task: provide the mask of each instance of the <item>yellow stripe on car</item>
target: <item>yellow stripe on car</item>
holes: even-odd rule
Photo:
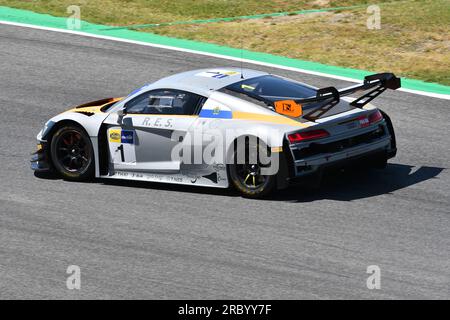
[[[97,113],[101,113],[101,110],[102,106],[94,106],[96,107],[91,107],[77,108],[69,110],[69,111],[74,112],[84,112]]]
[[[247,120],[254,121],[259,121],[273,123],[277,124],[281,124],[293,126],[299,126],[304,128],[309,127],[309,125],[304,123],[299,122],[289,118],[283,116],[271,115],[259,114],[255,113],[239,112],[233,112],[233,119]]]
[[[101,105],[95,106],[97,105],[82,107],[83,108],[76,107],[66,111],[67,112],[79,112],[98,113],[102,113],[101,109],[106,105],[125,99],[122,97],[118,97],[120,98],[114,98],[109,101],[108,102]]]
[[[277,153],[281,153],[283,150],[284,149],[280,146],[281,147],[273,147],[271,148],[271,152]]]

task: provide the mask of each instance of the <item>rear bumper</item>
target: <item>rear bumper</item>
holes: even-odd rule
[[[297,169],[297,172],[301,172],[301,169],[308,166],[318,166],[330,164],[334,162],[338,162],[343,160],[365,155],[365,154],[372,153],[377,151],[386,150],[390,144],[390,137],[386,137],[376,142],[369,144],[365,144],[361,145],[338,152],[332,153],[327,153],[303,159],[295,160],[294,164]]]
[[[292,160],[292,164],[290,172],[290,179],[306,176],[319,172],[324,168],[336,166],[343,166],[356,160],[364,158],[369,161],[379,159],[388,159],[396,155],[396,149],[392,142],[393,141],[385,122],[381,124],[359,131],[357,135],[353,134],[339,136],[312,142],[294,145],[290,145],[290,156]]]
[[[38,142],[38,150],[31,154],[31,169],[37,172],[48,172],[52,170],[51,165],[49,159],[49,155],[47,143],[43,142]]]

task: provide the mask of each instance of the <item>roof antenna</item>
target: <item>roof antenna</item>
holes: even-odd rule
[[[242,33],[243,35],[242,30],[242,20],[239,20],[240,26],[240,31],[241,35],[240,39],[241,45],[241,57],[240,61],[241,75],[241,79],[244,79],[243,70],[243,40]]]

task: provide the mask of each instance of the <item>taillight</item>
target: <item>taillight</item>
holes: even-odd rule
[[[381,121],[383,118],[383,116],[379,110],[375,111],[377,112],[371,113],[368,117],[370,125],[371,124]]]
[[[317,129],[319,130],[314,130],[289,134],[288,137],[290,143],[297,143],[308,140],[311,140],[324,138],[329,136],[328,132],[322,129]]]
[[[364,115],[357,118],[357,119],[359,122],[361,128],[363,128],[369,126],[370,124],[369,120],[367,116]]]

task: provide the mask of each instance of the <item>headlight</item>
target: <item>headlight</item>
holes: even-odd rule
[[[42,129],[39,133],[37,137],[38,140],[43,140],[49,132],[55,123],[52,121],[47,121]]]

